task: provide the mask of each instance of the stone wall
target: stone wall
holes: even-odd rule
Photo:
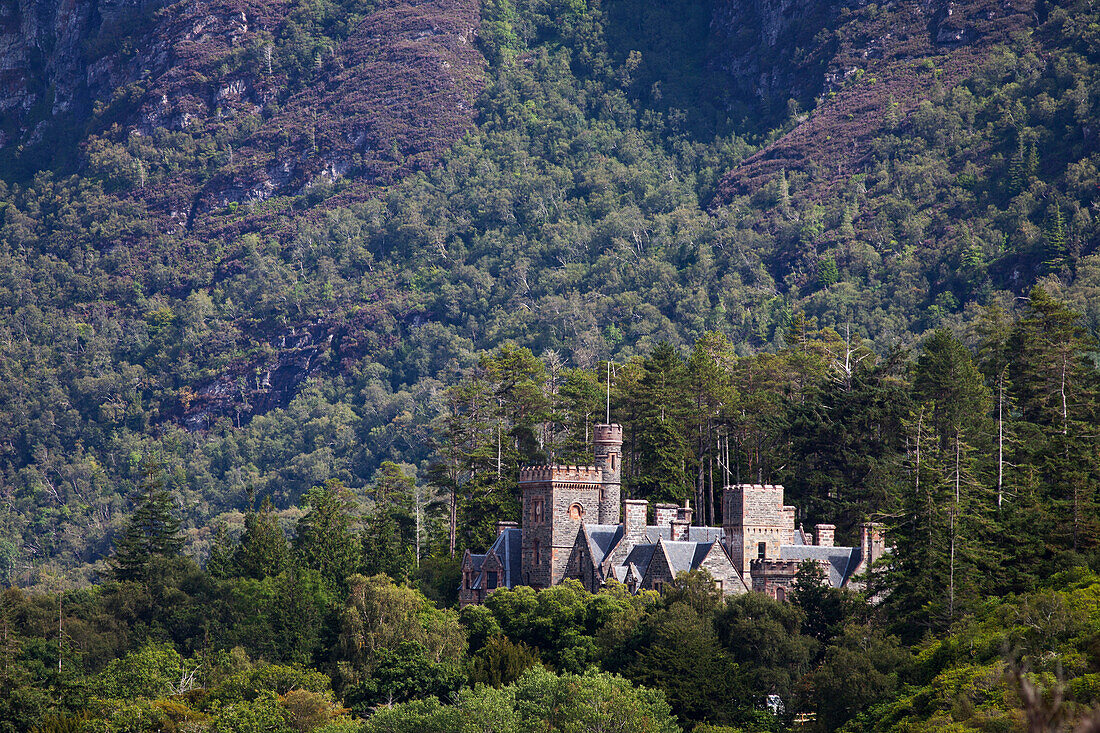
[[[537,587],[547,587],[561,582],[581,523],[594,521],[598,516],[602,473],[596,466],[531,466],[520,470],[520,484],[523,494],[522,576],[519,581]]]
[[[593,429],[593,441],[594,463],[601,470],[602,480],[598,519],[591,520],[605,525],[621,523],[621,479],[623,428],[617,424],[596,424]]]
[[[745,576],[749,574],[751,562],[759,557],[760,544],[764,543],[764,557],[770,559],[778,558],[780,545],[792,543],[794,532],[794,508],[783,506],[784,490],[783,485],[762,485],[742,484],[725,487],[723,498],[723,513],[725,524],[727,547],[735,567]]]

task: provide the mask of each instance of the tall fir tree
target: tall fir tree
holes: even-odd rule
[[[115,546],[115,553],[111,560],[112,572],[118,580],[137,580],[143,577],[151,559],[158,556],[167,557],[178,555],[183,545],[179,520],[175,517],[172,499],[165,483],[163,466],[155,457],[149,456],[144,459],[141,465],[142,478],[136,498],[137,504]]]
[[[259,511],[250,510],[246,515],[244,532],[232,556],[232,564],[237,575],[257,579],[277,575],[288,567],[290,558],[286,537],[280,525],[269,498],[265,497]]]

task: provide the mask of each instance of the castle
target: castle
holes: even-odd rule
[[[886,552],[881,525],[863,524],[860,547],[833,546],[835,526],[819,523],[812,534],[795,527],[796,508],[784,505],[783,486],[742,484],[723,488],[723,527],[693,526],[691,505],[654,504],[652,524],[648,524],[648,501],[621,499],[622,427],[617,424],[599,424],[594,427],[594,466],[560,465],[522,467],[519,480],[522,497],[522,523],[499,521],[496,540],[484,555],[465,551],[461,569],[460,604],[481,603],[495,588],[527,585],[539,590],[574,578],[592,593],[613,578],[635,593],[641,590],[659,590],[683,571],[706,569],[725,596],[754,590],[784,601],[804,560],[818,561],[832,587],[860,587],[871,564]]]

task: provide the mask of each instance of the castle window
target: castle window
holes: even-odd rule
[[[572,521],[580,521],[584,515],[584,508],[578,503],[574,503],[569,508],[569,516]]]
[[[762,560],[766,558],[766,542],[758,542],[758,559]]]
[[[493,590],[497,588],[498,583],[497,572],[486,572],[486,586],[487,590]]]
[[[786,600],[786,589],[783,587],[777,587],[775,591],[775,599],[782,602]]]
[[[543,499],[535,499],[533,505],[533,521],[537,524],[541,524],[543,520]]]

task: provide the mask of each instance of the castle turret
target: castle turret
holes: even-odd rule
[[[620,424],[595,424],[593,431],[594,463],[600,469],[602,476],[598,515],[598,523],[608,525],[620,523],[621,484],[623,429]]]

